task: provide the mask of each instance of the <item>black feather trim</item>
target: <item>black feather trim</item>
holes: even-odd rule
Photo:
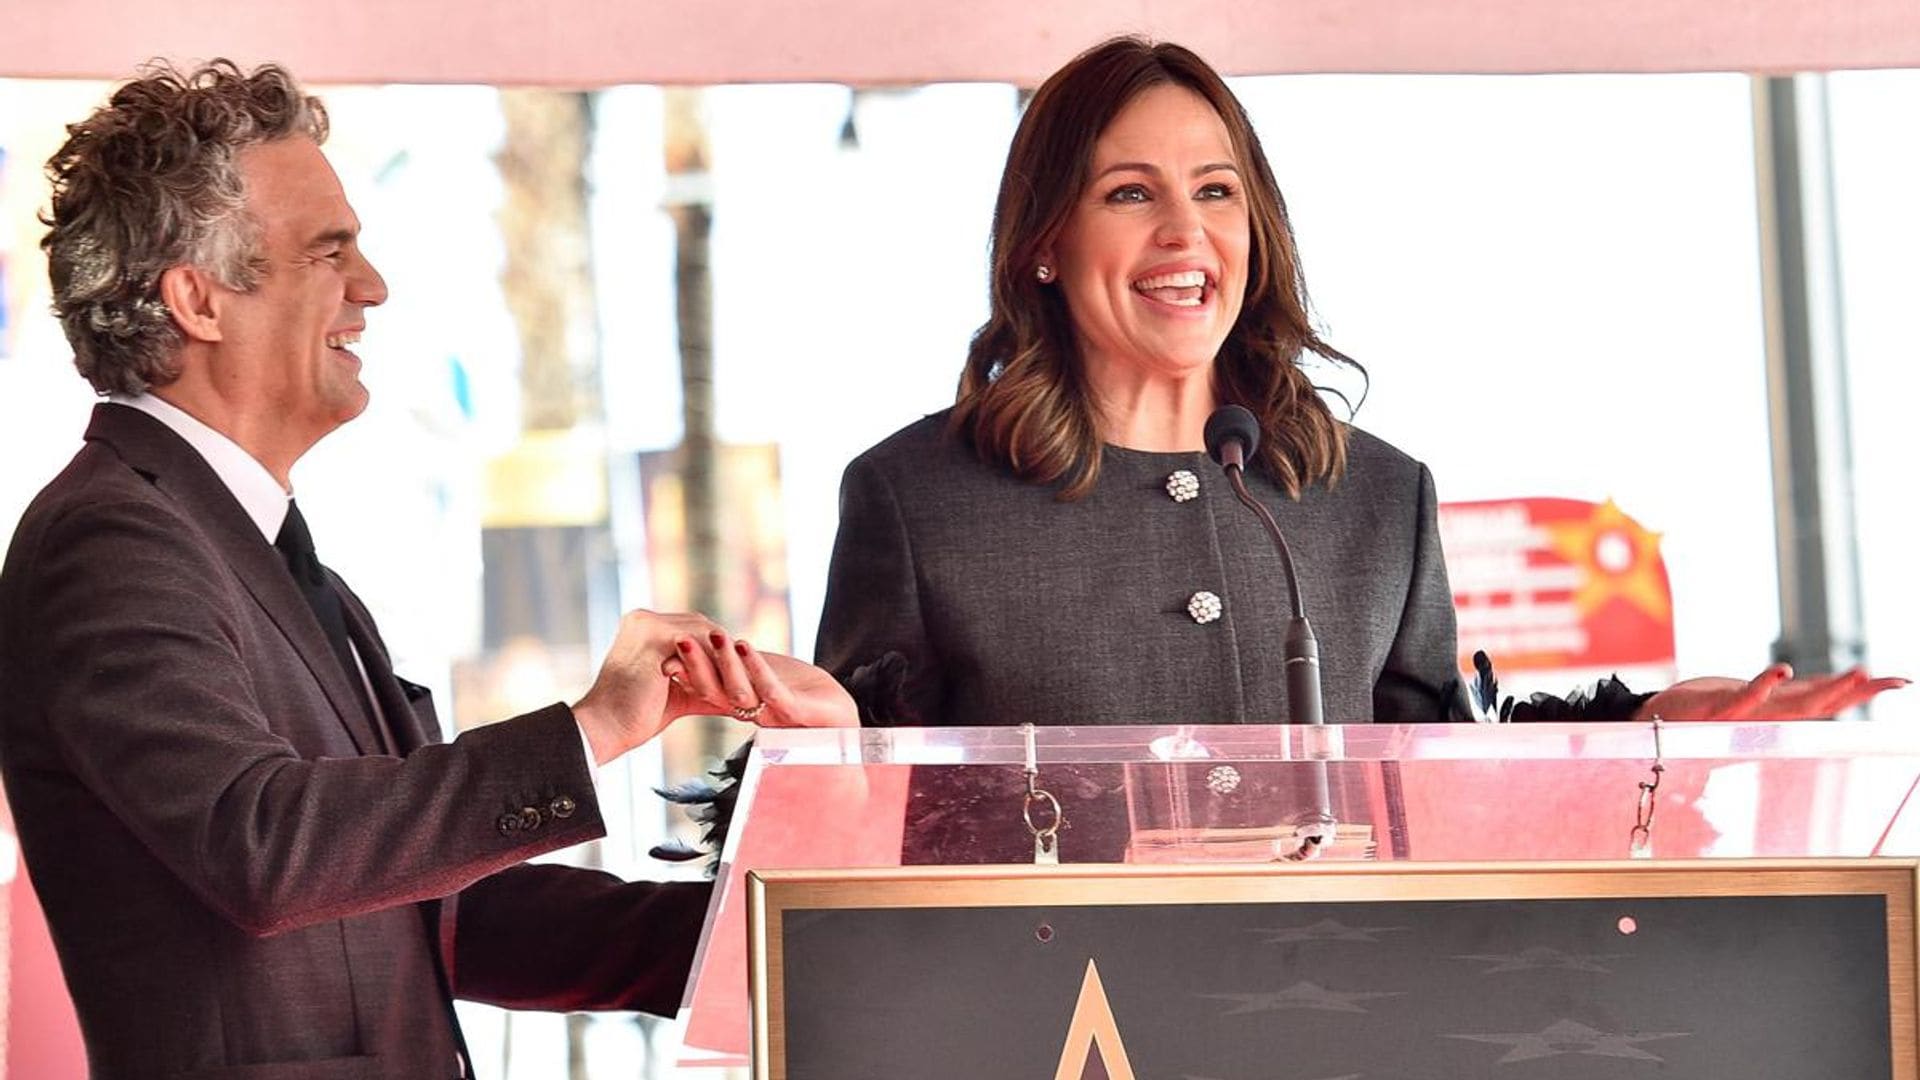
[[[858,667],[842,682],[857,706],[861,727],[922,726],[916,710],[909,704],[905,691],[909,666],[904,654],[890,650],[871,663]]]
[[[654,787],[655,793],[670,802],[685,805],[698,805],[713,802],[718,794],[718,789],[706,780],[696,779],[665,787]]]
[[[649,852],[650,856],[666,861],[687,861],[705,854],[713,857],[706,870],[711,876],[717,868],[719,853],[723,850],[737,803],[738,791],[753,744],[749,739],[706,775],[714,780],[698,779],[655,790],[663,799],[688,807],[687,814],[702,830],[698,848],[676,839],[654,846]]]
[[[684,862],[699,858],[707,854],[704,850],[692,846],[679,839],[675,838],[653,846],[648,852],[651,857],[662,861],[675,862]]]
[[[1473,656],[1476,675],[1471,685],[1474,705],[1480,714],[1489,717],[1496,715],[1500,709],[1498,683],[1490,657],[1485,651],[1476,651]]]
[[[1481,718],[1517,723],[1572,722],[1614,722],[1631,720],[1639,708],[1653,693],[1635,693],[1613,674],[1590,688],[1578,688],[1564,697],[1536,692],[1522,701],[1511,697],[1501,699],[1493,663],[1484,651],[1476,651],[1473,658],[1476,674],[1471,683],[1473,705]]]
[[[1537,692],[1524,701],[1508,700],[1501,705],[1500,717],[1502,721],[1518,723],[1541,722],[1610,722],[1631,720],[1638,709],[1653,693],[1635,693],[1615,675],[1601,680],[1591,690],[1577,689],[1564,698]]]

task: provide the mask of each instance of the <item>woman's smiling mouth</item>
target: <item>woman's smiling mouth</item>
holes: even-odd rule
[[[1134,290],[1147,298],[1169,306],[1184,308],[1197,308],[1204,304],[1213,290],[1208,273],[1194,269],[1159,273],[1137,279],[1131,284]]]

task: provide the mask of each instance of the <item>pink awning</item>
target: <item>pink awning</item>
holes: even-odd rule
[[[152,55],[188,60],[225,54],[247,65],[274,59],[311,82],[462,82],[580,86],[616,84],[811,81],[887,84],[956,80],[1036,81],[1082,48],[1114,33],[1139,32],[1187,44],[1231,73],[1333,72],[1788,71],[1920,66],[1920,3],[1915,0],[1188,0],[596,0],[348,0],[295,4],[216,0],[128,3],[124,0],[0,0],[0,76],[119,78]]]

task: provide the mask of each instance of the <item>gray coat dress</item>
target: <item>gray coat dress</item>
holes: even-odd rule
[[[816,661],[852,686],[871,722],[923,725],[1281,723],[1289,720],[1281,641],[1290,607],[1284,571],[1258,520],[1236,501],[1221,471],[1202,453],[1158,453],[1106,447],[1097,487],[1076,503],[1055,500],[1056,487],[1026,483],[978,459],[968,446],[946,434],[946,411],[912,424],[855,459],[846,471]],[[1371,435],[1353,430],[1346,475],[1334,486],[1315,485],[1296,503],[1266,479],[1249,473],[1249,486],[1272,511],[1292,548],[1308,614],[1319,642],[1328,722],[1416,722],[1448,719],[1457,692],[1455,619],[1437,532],[1434,486],[1426,467]],[[1169,478],[1184,469],[1198,482],[1198,494],[1182,501],[1169,493]],[[1219,597],[1219,617],[1201,622],[1189,608],[1202,591]]]

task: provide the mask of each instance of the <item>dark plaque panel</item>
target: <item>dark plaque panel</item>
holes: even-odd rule
[[[901,908],[785,911],[783,941],[787,1076],[797,1080],[968,1080],[1054,1076],[1090,960],[1096,962],[1118,1035],[1139,1080],[1454,1080],[1458,1078],[1882,1080],[1892,1077],[1886,902],[1877,895],[1055,907]]]

